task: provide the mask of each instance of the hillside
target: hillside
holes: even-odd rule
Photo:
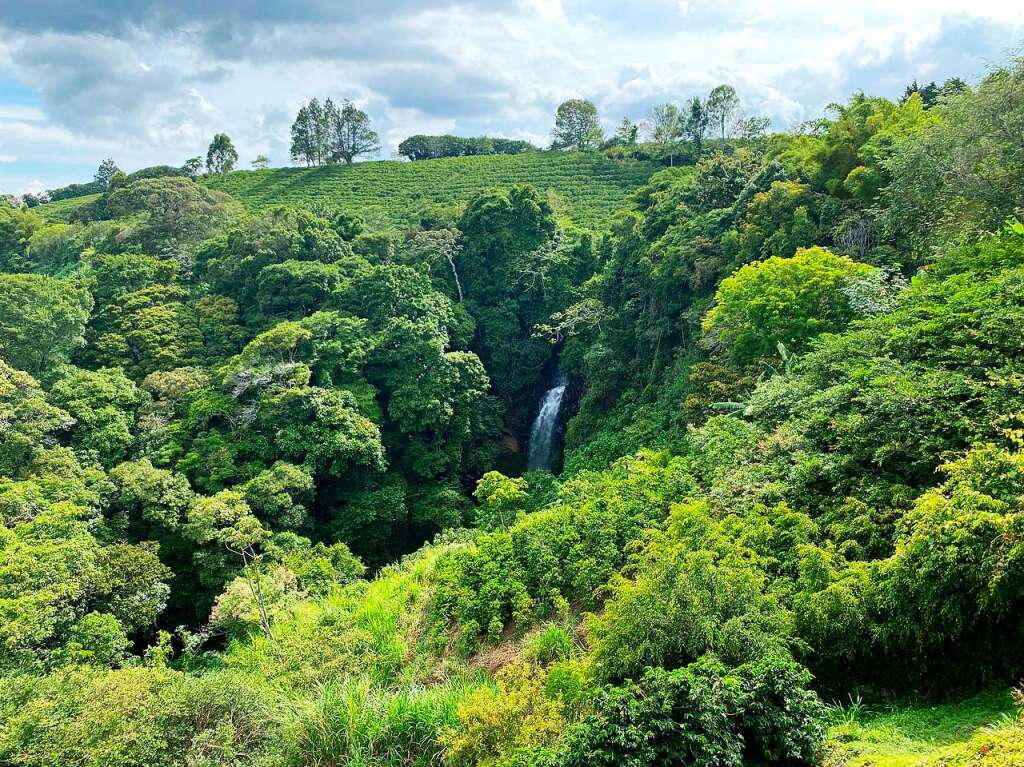
[[[90,194],[46,203],[34,209],[42,218],[51,223],[67,223],[72,212],[83,205],[97,200],[101,195],[97,194]]]
[[[899,102],[856,92],[807,131],[700,147],[696,163],[657,171],[588,154],[543,154],[232,173],[198,180],[178,172],[118,179],[90,204],[0,210],[0,767],[311,767],[1014,767],[1024,764],[1024,155],[1006,125],[1024,126],[1024,58],[930,105],[915,91]]]
[[[626,195],[642,185],[659,166],[638,161],[614,161],[599,153],[536,152],[523,154],[458,157],[412,162],[380,161],[312,168],[283,168],[254,171],[240,171],[204,179],[211,187],[237,197],[249,210],[260,210],[276,204],[299,204],[323,198],[350,212],[359,213],[369,219],[402,227],[416,207],[424,202],[449,203],[465,201],[477,192],[524,183],[532,184],[547,196],[557,215],[583,227],[594,227],[623,205]]]

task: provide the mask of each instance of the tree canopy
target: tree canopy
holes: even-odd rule
[[[551,152],[500,139],[412,135],[399,151],[416,162],[230,173],[238,154],[218,133],[201,177],[199,159],[122,173],[106,161],[85,200],[0,206],[0,764],[237,767],[324,765],[491,767],[655,765],[802,767],[905,760],[921,765],[1017,764],[1024,730],[1008,690],[1024,676],[1024,272],[1021,61],[1012,58],[976,83],[912,86],[900,102],[859,92],[800,129],[766,135],[766,118],[744,115],[731,85],[660,104],[643,127],[627,116],[605,143],[596,106],[578,99],[560,105]],[[368,116],[352,104],[310,100],[292,125],[292,157],[312,166],[351,162],[378,149]],[[559,472],[528,469],[530,428],[558,394]],[[612,195],[587,221],[572,217],[574,201]],[[501,172],[529,168],[531,184]]]
[[[597,109],[592,102],[582,99],[570,99],[560,104],[556,112],[555,123],[552,133],[552,147],[556,149],[579,150],[596,149],[603,139],[603,131],[600,125]]]

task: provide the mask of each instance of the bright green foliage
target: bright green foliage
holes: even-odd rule
[[[653,538],[628,569],[637,573],[634,579],[614,578],[609,585],[605,610],[588,622],[588,635],[592,637],[594,661],[601,676],[612,679],[633,678],[652,665],[670,668],[686,665],[713,651],[727,663],[734,666],[772,652],[781,651],[784,646],[780,639],[788,634],[789,617],[766,593],[767,585],[765,574],[755,563],[757,554],[740,546],[717,545],[712,537],[703,538],[701,528],[707,525],[708,509],[683,507],[675,508],[669,518],[669,536]]]
[[[1024,495],[1024,458],[1018,453],[1009,453],[987,445],[968,453],[963,459],[943,467],[949,478],[941,487],[923,494],[901,522],[893,556],[878,568],[873,590],[885,624],[880,638],[886,653],[912,652],[939,662],[945,643],[965,643],[994,666],[1009,661],[1003,655],[1018,644],[1011,629],[1022,594],[1024,579],[1024,530],[1018,510]]]
[[[793,663],[777,657],[729,671],[711,656],[702,661],[670,672],[660,668],[648,669],[638,680],[619,687],[602,688],[594,705],[595,711],[572,728],[567,737],[567,755],[562,764],[643,767],[658,765],[690,764],[705,767],[743,764],[747,758],[766,764],[793,765],[814,764],[824,731],[816,721],[823,709],[816,695],[806,690],[809,675]]]
[[[596,149],[603,140],[603,132],[601,128],[597,109],[592,102],[582,99],[570,99],[560,104],[555,114],[555,123],[552,133],[552,149],[580,150]]]
[[[7,724],[0,734],[0,759],[36,766],[62,764],[102,764],[123,767],[177,767],[182,764],[233,767],[273,763],[265,760],[277,750],[269,734],[270,703],[264,690],[249,676],[218,671],[198,677],[165,668],[139,667],[112,672],[74,666],[44,679],[42,683],[27,676],[13,677],[0,696],[0,718]]]
[[[192,362],[202,347],[203,337],[195,314],[187,304],[185,289],[172,285],[155,285],[131,293],[102,307],[94,329],[99,335],[90,351],[100,365],[123,367],[136,381],[153,372],[172,369]]]
[[[303,527],[308,521],[308,507],[314,491],[314,482],[312,476],[301,468],[284,462],[277,462],[269,469],[265,470],[243,485],[243,491],[247,502],[257,516],[266,520],[273,528],[296,529]]]
[[[252,513],[244,499],[239,493],[232,491],[223,491],[213,496],[197,498],[190,507],[188,514],[187,530],[190,537],[200,543],[217,542],[232,551],[247,553],[264,543],[268,537],[266,532]]]
[[[70,414],[75,422],[71,432],[71,443],[74,448],[109,468],[124,458],[134,441],[133,431],[136,413],[143,400],[143,392],[119,370],[103,369],[96,371],[70,369],[62,372],[60,379],[53,386],[50,393],[50,401]]]
[[[276,293],[284,290],[298,291],[295,295],[308,301],[316,297],[308,294],[310,287],[302,288],[295,284],[295,277],[307,280],[315,277],[317,265],[312,263],[301,266],[292,262],[321,262],[320,276],[325,279],[330,270],[324,271],[322,267],[339,261],[351,255],[351,249],[327,221],[306,212],[275,208],[265,215],[226,229],[199,247],[196,256],[197,265],[218,292],[236,300],[247,310],[257,310],[256,300],[270,301],[275,310],[287,309],[286,294],[277,302]],[[276,265],[275,269],[263,277],[263,270]],[[331,286],[324,283],[322,292]]]
[[[740,253],[744,259],[779,257],[785,258],[792,255],[800,248],[812,245],[818,238],[815,201],[807,185],[792,181],[774,181],[768,190],[755,194],[737,228]],[[723,247],[728,253],[732,246],[732,240],[723,238]]]
[[[106,510],[113,526],[122,528],[132,525],[148,530],[175,530],[184,521],[186,512],[193,498],[192,491],[184,477],[167,470],[154,467],[147,458],[136,461],[122,463],[110,470],[109,477],[113,487],[108,497]]]
[[[31,460],[36,449],[54,444],[57,432],[68,429],[74,421],[69,414],[49,403],[38,383],[29,374],[13,369],[0,359],[0,417],[5,427],[0,434],[0,472],[7,477],[14,476]]]
[[[121,625],[115,617],[107,613],[92,612],[82,617],[68,632],[68,641],[64,651],[77,662],[94,663],[101,666],[116,666],[125,656],[129,647],[129,642]]]
[[[370,767],[426,767],[437,762],[443,753],[438,736],[454,721],[456,706],[464,691],[457,685],[442,685],[425,688],[390,690],[366,680],[352,680],[322,688],[314,699],[297,708],[289,728],[291,733],[286,748],[285,764],[299,767],[309,764],[358,764]]]
[[[1014,215],[1022,201],[1021,169],[1023,158],[1019,137],[1024,111],[1021,83],[1024,78],[1024,63],[1017,57],[991,71],[973,90],[968,88],[930,110],[926,128],[903,137],[881,163],[892,181],[882,192],[882,221],[888,234],[922,261],[928,258],[935,246],[964,239],[970,240],[999,227],[1007,216]]]
[[[478,481],[474,495],[480,505],[477,510],[477,525],[485,530],[506,530],[513,524],[523,508],[528,497],[526,490],[528,486],[526,480],[521,478],[509,478],[496,471],[490,471]]]
[[[83,336],[84,326],[92,305],[92,299],[87,290],[78,284],[41,275],[19,274],[0,274],[0,354],[9,365],[36,375],[49,372],[55,365],[68,361],[72,353],[84,343]]]
[[[113,190],[105,201],[106,215],[117,218],[142,214],[142,221],[131,233],[144,247],[151,248],[166,244],[185,242],[197,242],[213,233],[219,226],[223,226],[237,210],[237,205],[228,196],[200,185],[186,177],[163,177],[140,180]]]
[[[468,647],[475,646],[478,634],[496,640],[510,621],[519,629],[530,624],[538,613],[545,616],[569,601],[594,606],[598,591],[624,562],[623,549],[639,537],[643,528],[666,515],[669,498],[676,497],[693,481],[682,472],[682,466],[663,455],[649,455],[620,462],[608,473],[581,476],[562,486],[559,501],[546,509],[525,516],[505,531],[481,535],[471,547],[456,551],[440,562],[435,610],[443,623],[454,618]]]
[[[1018,61],[970,88],[910,89],[903,103],[857,94],[797,135],[760,136],[755,119],[727,138],[736,100],[728,87],[657,114],[663,148],[635,143],[628,120],[607,154],[545,153],[228,174],[193,182],[198,163],[111,176],[106,192],[86,202],[0,216],[0,504],[0,764],[185,765],[189,767],[679,765],[1017,764],[1022,740],[1016,717],[986,729],[968,701],[961,736],[936,731],[944,712],[892,716],[869,734],[857,728],[867,706],[890,707],[890,695],[937,696],[1015,682],[1024,671],[1024,435],[1024,225],[1005,220],[1019,205]],[[566,376],[567,452],[564,471],[517,474],[538,396],[556,375]],[[577,103],[559,127],[584,127],[568,144],[589,144],[594,112]],[[700,161],[660,171],[628,159],[652,154]],[[251,213],[213,189],[237,190]],[[851,701],[825,712],[821,698]]]
[[[370,220],[380,220],[393,227],[405,226],[412,212],[427,203],[464,203],[479,192],[526,183],[534,184],[544,196],[551,194],[566,201],[565,216],[579,226],[595,227],[605,221],[621,204],[626,195],[644,183],[657,166],[637,161],[614,162],[600,153],[529,152],[524,154],[445,158],[411,163],[380,161],[306,169],[296,168],[238,172],[206,178],[203,183],[237,198],[252,211],[264,210],[282,203],[298,205],[321,199]]]
[[[43,226],[43,222],[38,215],[27,209],[12,208],[3,204],[0,208],[0,267],[5,271],[23,271],[28,262],[27,253],[30,240],[34,233]]]
[[[66,653],[105,652],[101,646],[106,642],[111,653],[120,634],[151,624],[166,604],[170,571],[158,561],[154,547],[123,544],[104,545],[94,536],[95,516],[89,510],[66,502],[43,504],[30,518],[5,520],[0,539],[0,607],[0,665],[6,669],[15,666],[27,667],[64,658]],[[99,626],[78,623],[93,611],[111,614],[119,627],[112,629],[108,618]],[[92,635],[106,632],[108,639]],[[108,653],[109,661],[121,657]]]
[[[916,706],[901,704],[891,707],[875,707],[859,698],[851,699],[850,705],[834,711],[823,764],[829,767],[959,767],[981,764],[997,767],[1013,767],[1024,755],[1024,723],[1009,694],[1002,690],[986,692],[966,700]]]
[[[300,463],[313,473],[344,477],[349,470],[360,468],[379,470],[384,467],[384,457],[378,427],[358,412],[358,405],[353,395],[344,390],[322,389],[312,387],[288,388],[270,397],[259,417],[258,426],[273,432],[273,439],[278,452],[284,459]]]
[[[448,733],[446,759],[448,764],[469,767],[495,767],[514,764],[552,764],[559,740],[567,726],[560,701],[550,698],[546,691],[547,673],[528,664],[512,664],[502,669],[497,678],[497,689],[482,686],[466,697],[457,708],[458,729]]]
[[[871,267],[837,256],[822,248],[799,250],[792,258],[773,258],[745,266],[721,283],[715,295],[715,305],[703,320],[704,341],[712,348],[718,350],[737,365],[747,365],[774,355],[780,342],[792,353],[803,353],[809,340],[822,333],[839,331],[855,317],[844,288],[871,271]]]
[[[223,174],[231,171],[238,160],[238,153],[228,136],[223,133],[217,133],[209,146],[206,158],[206,167],[208,172],[212,174]]]

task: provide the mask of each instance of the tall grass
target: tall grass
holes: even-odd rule
[[[427,687],[416,685],[390,690],[368,677],[346,679],[324,685],[313,698],[296,701],[292,706],[284,733],[285,764],[306,767],[422,767],[439,763],[442,755],[441,734],[455,724],[458,705],[476,685],[471,680],[461,679]]]

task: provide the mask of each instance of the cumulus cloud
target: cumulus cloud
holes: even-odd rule
[[[455,0],[347,0],[340,2],[325,0],[295,0],[285,3],[274,0],[224,0],[214,3],[203,0],[76,0],[75,4],[60,0],[36,0],[30,3],[13,0],[5,0],[0,5],[5,26],[15,30],[31,32],[52,31],[79,33],[117,34],[133,28],[143,28],[167,30],[184,27],[218,25],[226,32],[229,26],[239,34],[247,27],[303,23],[326,24],[351,24],[383,15],[396,16],[427,8],[444,8],[456,5]],[[475,0],[474,5],[506,10],[515,4],[513,0]]]
[[[734,0],[649,0],[641,4],[602,0],[302,0],[286,4],[269,0],[81,0],[77,2],[0,0],[0,153],[34,163],[20,178],[33,180],[62,160],[67,177],[54,177],[53,184],[79,179],[70,175],[112,154],[123,167],[181,160],[204,151],[212,132],[228,131],[246,161],[261,152],[278,165],[287,162],[289,124],[299,104],[311,97],[352,98],[371,114],[389,155],[404,137],[416,132],[494,133],[546,142],[555,105],[578,95],[596,101],[610,129],[623,115],[642,119],[658,102],[682,102],[724,81],[736,85],[748,113],[768,114],[778,128],[818,115],[828,102],[845,99],[854,88],[893,97],[913,78],[976,77],[1024,34],[1024,8],[995,0],[871,0],[824,9],[815,0]],[[33,98],[5,98],[4,81],[19,83]],[[0,188],[11,184],[0,171]]]

